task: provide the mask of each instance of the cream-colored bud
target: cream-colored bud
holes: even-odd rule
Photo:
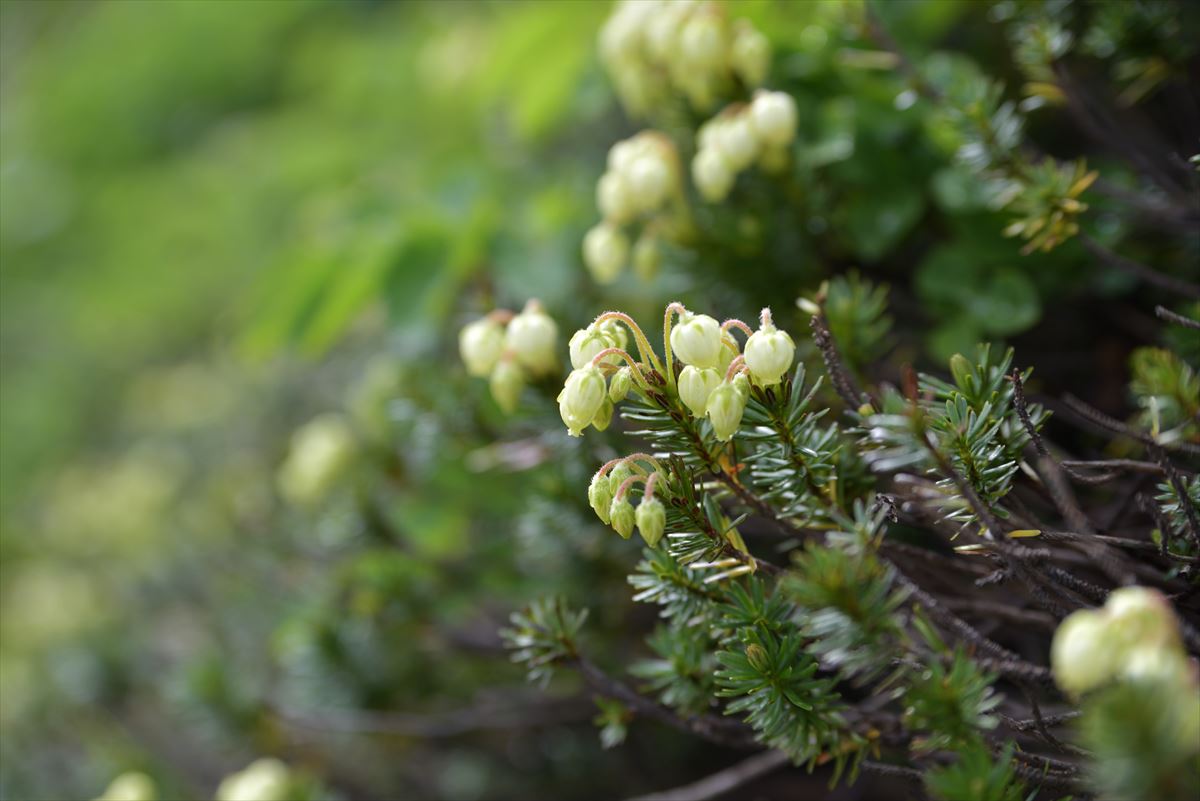
[[[490,374],[503,350],[505,342],[505,330],[499,323],[487,318],[482,318],[464,326],[459,335],[460,354],[469,374],[478,377],[484,377]]]
[[[686,364],[701,368],[715,368],[720,360],[720,351],[723,346],[721,341],[722,333],[719,325],[715,319],[706,315],[687,312],[672,329],[670,339],[672,349],[678,359]]]
[[[731,66],[736,75],[749,87],[756,88],[762,85],[766,79],[770,67],[771,53],[770,43],[765,36],[746,20],[739,20],[735,27],[730,56]]]
[[[602,284],[612,283],[618,278],[626,263],[629,252],[629,242],[625,234],[609,223],[602,223],[591,228],[585,236],[583,243],[583,254],[585,263],[594,280]]]
[[[702,148],[693,159],[691,167],[693,182],[702,198],[709,202],[720,202],[728,195],[734,184],[736,173],[718,150],[714,148]]]
[[[734,435],[740,425],[747,401],[745,395],[731,382],[723,382],[713,390],[709,397],[706,411],[716,436],[720,441],[729,441]]]
[[[750,105],[750,119],[753,130],[764,145],[787,146],[795,139],[798,115],[794,99],[785,92],[759,92]]]
[[[688,365],[680,373],[677,384],[680,398],[691,411],[694,416],[700,418],[706,414],[708,399],[712,392],[723,380],[722,375],[716,369],[710,368],[703,369]]]
[[[554,371],[558,366],[558,360],[556,356],[558,331],[556,322],[535,302],[531,302],[526,308],[509,322],[505,338],[506,348],[513,353],[518,363],[536,375],[546,374]]]
[[[622,225],[631,221],[636,215],[639,204],[633,189],[622,173],[609,171],[603,174],[597,183],[596,190],[596,199],[597,207],[605,221],[617,225]]]
[[[755,383],[761,386],[768,386],[779,383],[782,378],[792,367],[795,351],[795,346],[790,336],[769,323],[760,328],[748,338],[745,348],[745,362]]]
[[[739,172],[751,166],[759,156],[762,144],[752,128],[747,114],[741,113],[730,118],[717,128],[714,137],[716,150],[734,172]]]
[[[520,396],[525,383],[525,377],[521,368],[513,358],[507,356],[501,358],[494,369],[490,378],[490,388],[493,398],[502,411],[508,414],[513,413],[519,404]]]
[[[583,430],[593,421],[607,397],[607,387],[602,373],[599,368],[589,364],[572,372],[567,378],[563,389],[558,396],[560,414],[571,436],[581,436]]]

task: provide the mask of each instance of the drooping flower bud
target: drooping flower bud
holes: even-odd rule
[[[597,473],[593,477],[588,489],[588,498],[590,506],[605,525],[610,522],[609,511],[613,495],[610,489],[608,476]]]
[[[216,793],[216,801],[245,801],[250,798],[256,801],[284,801],[292,796],[290,768],[279,760],[271,757],[257,760],[241,771],[225,777],[220,784]]]
[[[315,418],[301,427],[292,435],[289,455],[278,471],[277,482],[280,492],[287,500],[300,505],[314,504],[322,499],[334,486],[353,460],[356,448],[354,433],[343,414],[327,413]]]
[[[156,801],[159,797],[156,785],[152,778],[145,773],[131,771],[119,775],[110,784],[103,794],[94,801]]]
[[[510,321],[506,333],[506,346],[515,356],[517,361],[536,375],[544,374],[554,371],[558,364],[556,356],[558,328],[555,322],[536,301],[531,301],[524,310]]]
[[[793,341],[787,333],[776,328],[768,318],[760,328],[748,338],[745,348],[745,362],[755,382],[761,386],[768,386],[779,383],[782,378],[790,369],[793,363],[795,348]]]
[[[630,183],[622,173],[610,171],[602,175],[596,185],[596,201],[598,209],[606,222],[617,225],[621,225],[631,221],[636,215],[638,204]]]
[[[714,147],[733,172],[739,172],[752,165],[759,155],[762,145],[751,125],[747,114],[742,113],[725,120],[718,126],[714,135]]]
[[[631,190],[631,195],[636,207],[644,211],[652,211],[659,208],[667,197],[671,188],[671,170],[663,155],[658,149],[648,148],[646,153],[634,160],[627,174],[628,184]]]
[[[626,366],[617,371],[611,378],[609,382],[609,398],[613,403],[617,403],[623,400],[628,394],[631,388],[633,380],[632,373],[632,368]]]
[[[510,414],[516,410],[525,381],[523,371],[516,363],[515,359],[506,354],[497,364],[490,377],[490,390],[495,401],[504,412]]]
[[[787,146],[795,139],[798,116],[795,101],[790,95],[784,92],[759,92],[752,102],[749,110],[751,126],[763,145]]]
[[[689,365],[682,370],[678,379],[678,389],[680,398],[692,412],[694,416],[699,418],[705,415],[710,394],[722,381],[722,376],[717,370],[712,368],[702,369]]]
[[[738,372],[734,377],[732,382],[735,389],[738,393],[744,403],[748,402],[750,391],[750,382],[745,372]]]
[[[716,320],[707,315],[689,313],[684,314],[682,318],[671,331],[670,344],[676,356],[684,363],[701,368],[714,368],[719,364],[722,332]]]
[[[592,425],[599,431],[603,431],[607,429],[611,422],[613,416],[614,408],[613,402],[606,396],[604,400],[592,421]]]
[[[770,44],[766,37],[747,20],[739,20],[736,25],[730,54],[731,68],[748,87],[759,87],[764,83],[770,67],[771,51]]]
[[[654,496],[643,499],[636,509],[636,521],[637,527],[642,537],[650,548],[654,548],[665,532],[665,509],[661,501]]]
[[[634,246],[632,259],[635,274],[641,281],[650,281],[656,276],[662,261],[661,250],[657,236],[647,232],[640,236]]]
[[[625,265],[629,252],[628,238],[616,227],[608,223],[600,223],[589,230],[583,241],[583,255],[585,263],[592,276],[598,283],[605,284],[611,283],[617,279]]]
[[[733,382],[722,381],[712,392],[709,397],[706,411],[718,439],[727,442],[733,437],[739,427],[746,405],[746,397]]]
[[[611,526],[625,539],[629,539],[633,532],[636,520],[636,514],[627,496],[620,499],[614,498],[610,506],[609,513]]]
[[[601,352],[616,345],[608,335],[599,327],[593,324],[584,329],[578,330],[571,338],[568,345],[571,364],[575,370],[589,365],[594,358]]]
[[[1107,682],[1112,678],[1117,661],[1117,652],[1108,641],[1105,633],[1106,623],[1104,613],[1099,610],[1078,610],[1062,621],[1054,635],[1051,648],[1051,668],[1056,682],[1064,691],[1073,696],[1085,693]]]
[[[733,186],[736,175],[732,168],[714,147],[701,148],[693,160],[691,167],[693,181],[701,197],[709,202],[720,202],[728,195]]]
[[[1138,586],[1129,586],[1116,589],[1108,596],[1104,610],[1109,619],[1109,638],[1130,652],[1138,648],[1159,648],[1182,649],[1178,627],[1172,607],[1165,597],[1156,590]]]
[[[615,496],[623,482],[633,475],[633,471],[626,462],[618,462],[609,472],[608,477],[610,495]]]
[[[599,368],[589,364],[572,372],[567,378],[563,389],[558,396],[560,414],[571,436],[581,436],[583,430],[590,425],[607,397],[607,389],[604,377]]]
[[[728,54],[728,49],[723,21],[716,13],[708,12],[694,13],[683,26],[679,41],[679,55],[690,67],[708,72],[715,72],[723,67]]]
[[[483,318],[465,325],[459,335],[460,354],[469,374],[478,377],[485,377],[489,375],[503,351],[505,340],[505,332],[500,324],[488,318]]]

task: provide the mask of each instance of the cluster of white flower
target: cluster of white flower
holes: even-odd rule
[[[497,310],[465,326],[459,333],[460,354],[469,374],[478,377],[489,377],[491,393],[499,406],[507,413],[515,411],[528,376],[536,377],[550,374],[557,369],[557,325],[536,299],[527,302],[521,313],[515,315],[509,310]]]
[[[1075,611],[1062,622],[1055,633],[1051,650],[1051,664],[1054,677],[1059,686],[1074,697],[1121,679],[1132,681],[1163,681],[1189,688],[1194,698],[1197,682],[1196,666],[1190,664],[1182,643],[1177,620],[1169,601],[1156,590],[1133,586],[1112,591],[1103,608]]]
[[[599,43],[602,58],[624,106],[631,115],[645,115],[674,91],[681,92],[696,109],[708,109],[739,82],[746,88],[755,88],[762,85],[770,69],[771,49],[767,38],[744,18],[730,24],[722,4],[709,0],[623,0],[601,29]]]
[[[749,105],[730,106],[702,126],[698,134],[698,149],[691,166],[693,181],[700,195],[710,202],[718,202],[724,199],[732,188],[738,174],[756,164],[768,172],[778,171],[787,165],[790,147],[796,135],[798,115],[794,99],[785,92],[759,91]]]
[[[570,435],[578,436],[591,424],[602,430],[610,422],[614,406],[631,390],[650,390],[653,383],[659,393],[674,397],[696,418],[707,417],[718,440],[730,441],[740,425],[752,383],[765,387],[779,383],[793,364],[795,349],[791,336],[775,327],[769,309],[763,309],[757,332],[737,319],[720,324],[711,316],[692,313],[676,302],[666,308],[664,326],[665,363],[659,360],[637,323],[621,312],[609,312],[600,316],[592,326],[576,333],[571,339],[572,370],[559,397],[560,413]],[[601,336],[602,325],[614,322],[624,324],[633,335],[641,358],[640,363],[612,339]],[[747,335],[744,353],[740,350],[732,332],[735,327]],[[673,366],[674,357],[684,365],[676,377]],[[614,375],[611,383],[606,383],[606,373]]]
[[[607,169],[596,185],[596,204],[604,220],[588,232],[583,243],[584,262],[597,283],[607,284],[617,279],[630,257],[629,239],[623,228],[638,221],[643,223],[642,233],[633,249],[633,264],[640,277],[649,278],[657,269],[659,256],[654,217],[664,210],[672,198],[680,199],[682,187],[680,161],[674,143],[662,133],[647,130],[615,144],[609,151]]]
[[[638,453],[610,461],[601,467],[593,477],[588,489],[589,504],[601,520],[612,527],[626,540],[632,535],[635,525],[649,547],[654,548],[664,535],[666,521],[665,508],[655,491],[660,489],[661,473],[660,466],[656,459],[648,454]],[[639,481],[644,485],[641,503],[635,509],[628,498],[631,490]],[[645,466],[647,462],[651,466],[648,471]]]

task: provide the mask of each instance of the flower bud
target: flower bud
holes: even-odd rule
[[[735,174],[752,165],[758,157],[761,147],[761,143],[750,125],[748,115],[743,113],[726,120],[717,129],[714,136],[716,150]]]
[[[553,372],[559,363],[556,354],[558,330],[555,321],[535,302],[531,302],[524,310],[510,321],[507,328],[505,342],[507,347],[514,355],[518,363],[530,370],[535,375]]]
[[[745,372],[739,372],[734,376],[732,384],[742,399],[743,403],[747,402],[750,394],[750,382]]]
[[[1117,651],[1108,640],[1106,633],[1106,621],[1104,613],[1099,610],[1078,610],[1064,619],[1054,634],[1051,649],[1051,667],[1056,682],[1064,691],[1073,696],[1078,696],[1106,683],[1112,678],[1117,665]]]
[[[736,176],[735,172],[715,148],[702,148],[692,161],[692,177],[697,190],[703,199],[709,202],[719,202],[727,196],[732,188]]]
[[[501,359],[492,372],[490,380],[490,390],[495,401],[504,412],[510,414],[515,411],[519,403],[521,393],[525,382],[523,372],[512,357],[507,356]]]
[[[768,653],[762,646],[756,643],[751,643],[745,649],[745,655],[752,668],[761,673],[767,672],[770,667],[770,662]]]
[[[610,171],[601,176],[596,186],[596,201],[598,209],[606,222],[619,225],[629,222],[636,216],[638,205],[630,184],[622,174]]]
[[[682,318],[671,331],[670,344],[676,356],[684,363],[701,368],[715,368],[719,362],[722,345],[720,325],[709,315],[689,313],[684,314]]]
[[[609,511],[613,496],[609,483],[609,476],[596,473],[593,477],[588,489],[588,499],[590,505],[602,522],[609,524],[610,520]]]
[[[710,368],[702,369],[689,365],[682,370],[679,376],[677,385],[680,398],[696,418],[702,418],[706,412],[708,400],[712,392],[722,381],[722,376],[716,369]]]
[[[752,88],[762,86],[770,69],[771,49],[768,39],[750,23],[746,20],[739,20],[736,26],[730,53],[731,68],[744,84]]]
[[[721,19],[714,13],[695,13],[684,25],[680,33],[679,46],[679,57],[691,67],[707,72],[716,72],[724,66],[728,54],[724,27]]]
[[[94,801],[156,801],[158,794],[157,788],[152,778],[145,773],[137,772],[126,772],[116,777],[109,785],[103,794]]]
[[[459,335],[460,354],[469,374],[478,377],[485,377],[491,372],[503,351],[505,340],[505,330],[496,322],[486,317],[465,325]]]
[[[593,421],[607,397],[607,388],[603,375],[598,367],[589,365],[574,370],[567,378],[563,389],[558,396],[560,414],[571,436],[580,436],[583,430]]]
[[[1156,590],[1138,586],[1121,587],[1111,592],[1104,607],[1104,611],[1109,620],[1108,633],[1110,640],[1128,652],[1142,648],[1159,648],[1182,649],[1175,614],[1166,598]]]
[[[319,416],[305,424],[292,435],[289,455],[279,469],[277,481],[280,492],[287,500],[301,505],[312,504],[321,500],[346,470],[353,458],[356,447],[354,433],[342,414],[328,413]]]
[[[571,364],[575,370],[589,365],[596,356],[604,350],[616,346],[610,337],[604,333],[603,329],[593,324],[584,329],[578,330],[571,338],[568,345]],[[605,362],[610,361],[606,356]]]
[[[291,795],[291,779],[288,767],[278,759],[264,758],[256,761],[240,772],[229,775],[220,784],[216,793],[216,801],[286,801]]]
[[[636,509],[636,524],[642,537],[650,548],[654,548],[665,532],[665,509],[661,501],[653,497],[643,499]]]
[[[652,211],[658,209],[666,199],[671,189],[671,169],[660,152],[651,151],[635,159],[627,174],[632,200],[637,208],[644,211]]]
[[[785,146],[791,144],[795,137],[797,124],[797,111],[794,99],[789,94],[782,92],[759,92],[751,103],[749,114],[752,128],[762,143],[766,145]]]
[[[620,487],[627,479],[633,475],[633,471],[626,462],[619,462],[609,471],[608,478],[610,495],[615,496]]]
[[[604,400],[592,421],[592,425],[599,431],[603,431],[607,429],[611,422],[614,411],[614,406],[612,401],[606,396]]]
[[[746,397],[733,382],[723,382],[712,391],[709,397],[706,411],[718,440],[729,441],[738,430],[746,405]]]
[[[585,263],[594,280],[602,284],[612,283],[620,274],[627,260],[629,249],[628,239],[618,228],[606,222],[596,225],[588,231],[583,242],[583,255]]]
[[[795,351],[795,347],[791,337],[768,322],[749,337],[745,347],[745,362],[755,382],[764,387],[779,383],[783,376],[792,367]]]
[[[638,239],[634,246],[632,259],[635,274],[641,281],[650,281],[657,275],[662,261],[661,251],[657,237],[649,233],[643,233]]]
[[[610,506],[609,513],[611,526],[625,539],[629,539],[633,532],[636,520],[635,512],[628,497],[619,499],[614,498]]]
[[[617,371],[612,377],[609,382],[609,398],[611,402],[617,403],[623,400],[628,394],[631,388],[633,380],[631,367],[626,366]]]

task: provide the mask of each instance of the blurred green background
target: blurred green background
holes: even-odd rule
[[[629,276],[601,290],[585,274],[578,245],[596,217],[592,191],[610,145],[642,127],[622,114],[594,51],[609,3],[55,2],[0,2],[0,427],[0,798],[90,798],[125,770],[150,772],[165,797],[210,798],[221,777],[268,753],[295,766],[313,797],[592,797],[666,787],[727,756],[653,727],[634,727],[626,748],[601,751],[590,721],[597,710],[570,680],[539,695],[508,662],[496,633],[510,611],[534,596],[563,592],[593,609],[589,632],[609,660],[639,654],[654,610],[632,608],[622,579],[633,558],[587,512],[583,489],[597,462],[615,453],[610,439],[567,440],[552,403],[557,377],[528,390],[520,414],[507,419],[456,360],[457,328],[490,309],[540,297],[566,337],[604,307],[651,319],[676,297],[751,319],[765,302],[803,334],[793,300],[827,276],[855,268],[892,283],[902,362],[944,357],[982,338],[1064,336],[1054,387],[1126,357],[1130,341],[1105,354],[1093,328],[1041,321],[1050,299],[1086,298],[1104,310],[1134,289],[1128,276],[1092,266],[1075,244],[1028,258],[1000,233],[1008,217],[985,206],[976,179],[953,160],[953,134],[890,66],[854,57],[871,48],[846,21],[855,3],[730,3],[769,36],[776,51],[771,83],[797,96],[805,158],[788,186],[743,182],[729,206],[700,210],[705,239],[693,250],[669,249],[662,271],[649,285]],[[949,46],[945,68],[1016,75],[981,3],[934,2],[884,6],[898,39],[922,53]],[[1146,237],[1129,241],[1185,268],[1196,249]],[[1052,119],[1034,127],[1047,144],[1073,152],[1076,140]],[[694,129],[700,117],[666,109],[659,125],[672,134]],[[1130,234],[1120,218],[1101,214],[1095,236],[1110,243]],[[1116,166],[1105,175],[1128,184],[1130,171]],[[315,447],[328,469],[303,462]]]

